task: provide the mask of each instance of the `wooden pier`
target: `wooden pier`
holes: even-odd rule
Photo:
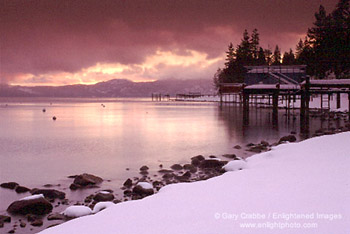
[[[310,98],[315,95],[321,95],[320,111],[330,111],[330,102],[334,94],[336,95],[336,108],[341,108],[341,102],[340,93],[348,94],[349,106],[349,121],[350,119],[350,79],[318,80],[312,80],[308,77],[300,84],[257,84],[253,85],[237,84],[232,83],[221,84],[219,88],[220,102],[222,104],[229,102],[231,96],[239,97],[240,102],[243,106],[243,122],[247,124],[249,121],[249,107],[253,104],[258,105],[259,103],[272,107],[272,117],[274,123],[277,123],[278,117],[279,101],[282,100],[287,102],[285,105],[286,111],[294,107],[293,103],[298,99],[300,99],[300,116],[301,126],[308,127],[310,104]],[[232,101],[231,103],[236,103],[236,101]]]

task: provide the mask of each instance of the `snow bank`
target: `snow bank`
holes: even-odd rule
[[[32,200],[40,198],[44,198],[44,195],[42,194],[38,194],[36,195],[28,196],[21,199],[18,200]]]
[[[92,216],[85,216],[45,230],[41,233],[47,234],[66,233],[84,233],[88,234],[103,233],[142,233],[159,234],[157,233],[208,234],[213,233],[228,234],[237,233],[242,234],[249,233],[270,234],[276,233],[330,234],[328,233],[344,234],[349,232],[350,220],[350,169],[350,132],[335,135],[318,137],[297,143],[279,145],[269,152],[261,153],[247,159],[248,169],[229,172],[209,180],[190,183],[171,184],[162,188],[159,193],[140,200],[120,203]]]
[[[79,217],[88,215],[92,214],[92,210],[89,207],[80,205],[74,205],[76,206],[71,206],[65,209],[66,210],[62,212],[62,214],[68,217]]]

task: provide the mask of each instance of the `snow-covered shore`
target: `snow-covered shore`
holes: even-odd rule
[[[75,219],[58,226],[43,230],[43,234],[68,233],[153,233],[197,233],[201,234],[218,233],[294,233],[341,234],[349,233],[350,221],[350,131],[334,135],[317,137],[301,142],[280,145],[267,152],[255,155],[247,159],[245,170],[231,171],[217,177],[204,181],[189,183],[172,184],[164,187],[156,194],[143,199],[116,204],[96,214]]]

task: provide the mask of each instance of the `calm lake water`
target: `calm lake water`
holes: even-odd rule
[[[147,164],[152,170],[157,171],[159,163],[167,167],[175,163],[187,163],[191,157],[200,154],[205,156],[214,155],[218,156],[228,153],[236,153],[241,156],[247,156],[246,151],[233,149],[236,144],[243,145],[251,142],[255,143],[266,140],[272,143],[277,141],[281,137],[295,131],[299,138],[299,116],[297,112],[288,118],[282,109],[279,114],[278,126],[272,124],[272,115],[270,109],[251,109],[249,125],[243,126],[242,111],[241,106],[221,106],[217,103],[159,102],[151,102],[149,98],[145,99],[35,99],[0,99],[0,183],[4,182],[13,181],[30,188],[41,187],[45,184],[68,184],[72,181],[67,176],[86,172],[100,176],[115,186],[119,186],[129,177],[137,175],[140,167]],[[0,213],[4,212],[11,201],[29,194],[19,195],[12,191],[0,189]],[[314,131],[325,125],[324,121],[316,120],[312,121],[311,130]],[[341,123],[328,124],[328,128]],[[57,117],[56,121],[52,120],[53,115]],[[41,111],[45,108],[46,112]]]

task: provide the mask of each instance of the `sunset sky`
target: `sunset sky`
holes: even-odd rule
[[[251,32],[255,27],[259,30],[262,47],[273,49],[277,43],[283,50],[294,49],[299,39],[304,37],[308,27],[312,26],[314,15],[321,3],[329,13],[333,10],[338,0],[176,0],[93,0],[55,0],[32,1],[0,0],[0,57],[0,75],[1,83],[28,85],[58,85],[82,83],[89,84],[116,78],[122,78],[138,81],[145,81],[174,78],[183,79],[211,79],[217,68],[223,66],[227,45],[231,42],[236,45],[240,42],[244,28]]]

